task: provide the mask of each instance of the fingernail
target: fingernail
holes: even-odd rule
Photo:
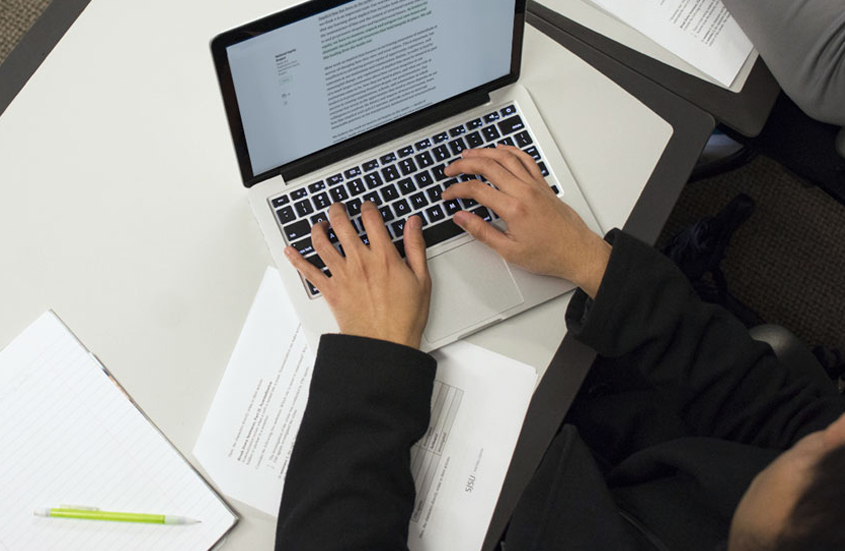
[[[465,216],[464,216],[463,212],[457,212],[453,217],[453,221],[459,226],[463,228],[464,226],[463,220]]]
[[[421,228],[421,221],[419,217],[420,216],[415,215],[409,219],[409,224],[411,228],[411,229],[416,230]]]

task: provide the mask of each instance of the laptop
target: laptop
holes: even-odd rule
[[[433,291],[429,320],[423,336],[422,350],[431,351],[572,290],[571,282],[529,273],[504,261],[500,256],[461,230],[451,219],[457,210],[469,210],[501,228],[505,226],[495,213],[470,200],[443,201],[439,194],[449,186],[475,176],[446,177],[443,170],[466,149],[510,144],[535,157],[550,187],[596,231],[600,228],[528,92],[519,82],[526,0],[312,0],[223,33],[213,39],[211,48],[242,178],[252,208],[309,342],[315,346],[321,334],[338,331],[335,321],[320,292],[287,262],[282,251],[290,243],[320,269],[327,270],[310,243],[310,227],[327,217],[328,205],[341,200],[365,243],[359,208],[364,200],[376,202],[400,254],[404,255],[402,232],[406,219],[415,213],[422,218]]]

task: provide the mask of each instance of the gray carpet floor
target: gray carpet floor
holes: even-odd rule
[[[845,349],[845,213],[845,208],[819,189],[806,187],[772,160],[759,158],[739,170],[687,186],[669,220],[659,242],[664,242],[680,228],[703,217],[715,214],[740,192],[750,195],[757,203],[757,211],[736,234],[723,265],[729,287],[733,294],[767,321],[785,326],[811,345],[821,344]],[[0,64],[48,4],[49,0],[0,0]]]

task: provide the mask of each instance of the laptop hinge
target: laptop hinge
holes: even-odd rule
[[[370,131],[323,151],[281,167],[279,173],[285,181],[291,181],[298,177],[321,169],[334,163],[361,153],[455,115],[490,102],[490,96],[486,91],[473,94],[468,94],[437,105],[384,126]]]

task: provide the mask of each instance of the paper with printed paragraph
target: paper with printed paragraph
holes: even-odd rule
[[[725,86],[730,87],[753,50],[752,44],[720,0],[590,0],[595,4],[695,67],[711,76]]]
[[[131,401],[54,313],[46,312],[0,353],[0,550],[5,551],[134,551],[205,551],[212,548],[235,523],[237,517]],[[64,504],[92,505],[104,510],[185,516],[202,521],[192,525],[156,525],[37,517],[32,513],[35,508],[59,507]]]
[[[458,342],[433,353],[438,362],[429,431],[411,450],[413,476],[417,492],[410,525],[408,546],[413,551],[471,551],[481,549],[536,383],[536,369],[469,343]],[[193,453],[225,495],[276,516],[279,508],[288,463],[305,407],[314,360],[276,269],[268,267]]]

